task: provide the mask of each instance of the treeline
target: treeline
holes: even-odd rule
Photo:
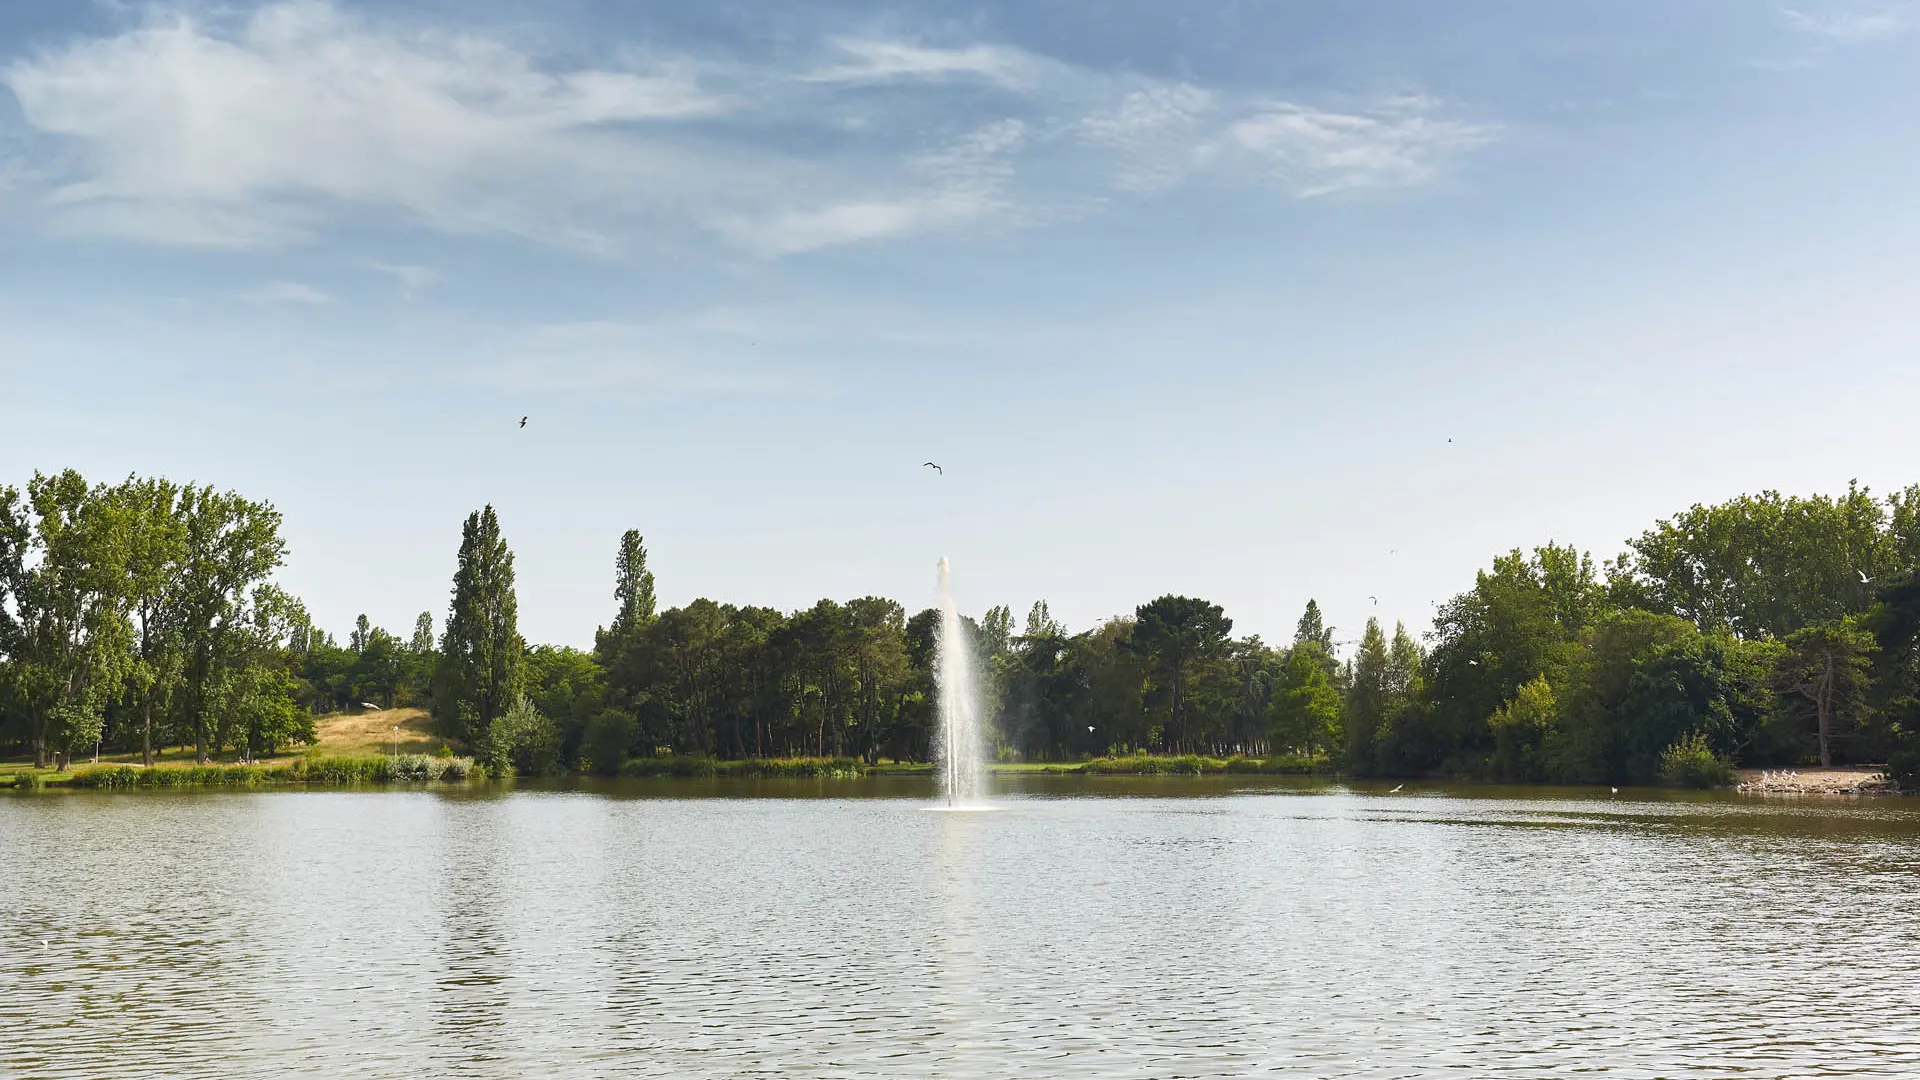
[[[1839,497],[1748,496],[1660,520],[1608,563],[1557,544],[1504,554],[1439,611],[1424,642],[1373,622],[1344,640],[1309,600],[1289,642],[1239,636],[1219,604],[1167,595],[1090,629],[1069,630],[1036,601],[1020,620],[1004,605],[964,623],[981,666],[995,752],[1003,759],[1062,761],[1137,753],[1306,758],[1357,775],[1431,775],[1569,783],[1712,782],[1733,766],[1890,761],[1911,775],[1920,741],[1920,486],[1883,499],[1855,486]],[[71,472],[0,492],[0,741],[47,758],[169,744],[252,758],[312,738],[312,714],[373,705],[424,705],[442,736],[495,772],[616,771],[635,759],[841,758],[925,761],[932,752],[936,613],[871,596],[789,612],[703,600],[660,611],[642,537],[629,530],[615,552],[611,617],[590,650],[527,645],[518,631],[512,554],[491,506],[465,521],[443,632],[423,612],[405,640],[361,618],[344,646],[312,626],[300,604],[269,580],[286,555],[272,507],[231,494],[138,478],[94,487]]]

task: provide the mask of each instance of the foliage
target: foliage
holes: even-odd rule
[[[1704,732],[1694,732],[1665,749],[1660,756],[1659,776],[1666,782],[1680,786],[1702,788],[1727,785],[1733,780],[1733,767],[1727,760],[1715,752]]]
[[[520,697],[523,689],[524,643],[518,631],[513,557],[502,536],[494,509],[489,505],[469,515],[463,527],[448,619],[442,640],[434,691],[434,715],[444,734],[471,745],[492,766],[512,756],[512,751],[493,748],[493,726]]]
[[[559,771],[560,733],[552,721],[538,710],[527,695],[522,694],[498,717],[486,746],[488,756],[484,759],[488,773],[497,777],[546,775]]]

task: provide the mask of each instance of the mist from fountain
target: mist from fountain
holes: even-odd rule
[[[949,560],[943,556],[938,563],[939,595],[941,618],[936,658],[938,736],[936,750],[940,783],[946,805],[957,810],[978,805],[986,792],[985,743],[977,657],[959,615],[953,594]]]

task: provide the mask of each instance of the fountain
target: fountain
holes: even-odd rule
[[[943,556],[938,565],[941,620],[936,658],[939,736],[936,748],[939,776],[948,809],[963,809],[974,806],[985,793],[984,738],[977,663],[953,598],[949,560]]]

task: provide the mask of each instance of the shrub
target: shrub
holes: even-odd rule
[[[553,721],[539,712],[524,692],[495,720],[487,741],[486,764],[489,773],[496,776],[521,775],[542,775],[557,771],[560,734]]]
[[[1666,782],[1681,786],[1703,788],[1726,785],[1732,781],[1733,771],[1730,763],[1714,752],[1704,732],[1694,732],[1671,745],[1661,754],[1660,775]]]
[[[620,769],[620,775],[628,777],[654,777],[709,778],[718,775],[718,764],[709,757],[673,756],[629,759]]]
[[[448,756],[430,756],[422,754],[412,754],[393,759],[391,769],[392,779],[412,782],[463,781],[472,773],[472,763],[470,759]]]

